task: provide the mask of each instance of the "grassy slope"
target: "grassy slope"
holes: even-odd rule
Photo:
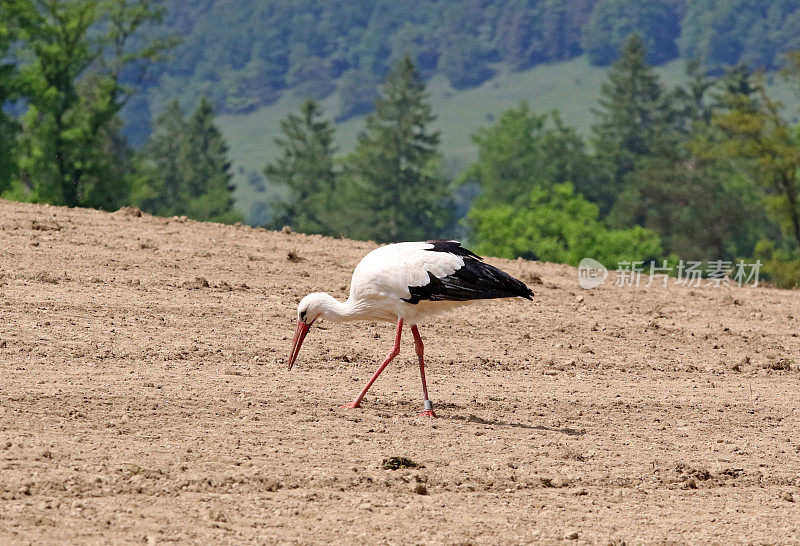
[[[586,58],[582,57],[567,62],[537,66],[525,71],[513,72],[500,68],[496,76],[478,87],[462,91],[455,91],[442,76],[436,76],[427,83],[442,136],[442,149],[448,167],[456,173],[474,158],[476,151],[469,136],[480,127],[490,125],[501,112],[526,99],[535,111],[560,110],[564,121],[587,135],[592,121],[591,109],[598,101],[601,83],[605,80],[606,68],[590,66]],[[219,122],[230,145],[236,171],[237,201],[242,211],[247,212],[252,201],[269,195],[270,189],[260,197],[245,184],[246,176],[239,171],[261,171],[264,165],[278,153],[273,141],[279,135],[279,121],[298,108],[301,97],[287,95],[272,105],[246,115],[220,115]],[[364,124],[363,115],[337,125],[337,142],[342,153],[351,151]],[[671,87],[684,81],[683,61],[677,60],[657,69],[667,86]],[[796,104],[797,100],[788,85],[780,83],[771,88],[773,95],[787,104]],[[322,102],[325,111],[331,118],[338,110],[338,96],[334,94]]]

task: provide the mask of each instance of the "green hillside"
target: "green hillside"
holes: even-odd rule
[[[583,134],[588,134],[592,123],[591,108],[596,105],[602,83],[606,76],[606,69],[590,65],[586,56],[564,62],[542,65],[523,71],[512,71],[503,65],[496,66],[497,75],[480,86],[460,91],[454,90],[443,76],[435,76],[427,83],[442,138],[442,149],[448,169],[453,173],[459,172],[475,157],[476,149],[469,136],[480,127],[490,125],[498,114],[524,100],[536,111],[559,109],[566,124],[577,127]],[[268,183],[266,192],[258,194],[246,183],[249,172],[261,172],[265,164],[278,154],[274,139],[278,136],[280,120],[298,108],[302,97],[287,94],[275,103],[248,114],[228,114],[219,116],[218,121],[230,146],[234,165],[237,203],[240,210],[247,215],[253,202],[265,199],[272,193]],[[337,124],[336,140],[343,155],[354,148],[358,133],[364,128],[364,115]],[[774,78],[774,84],[769,86],[770,94],[785,104],[790,115],[797,115],[798,100],[792,89],[778,78]],[[667,88],[685,81],[683,60],[676,60],[656,68]],[[332,118],[338,107],[338,97],[335,93],[321,102],[326,114]]]

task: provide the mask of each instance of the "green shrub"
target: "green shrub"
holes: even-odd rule
[[[550,189],[535,189],[531,192],[529,202],[523,206],[500,205],[484,208],[474,208],[468,216],[476,251],[483,254],[509,258],[521,257],[577,265],[583,257],[591,257],[611,267],[624,260],[635,261],[647,261],[660,257],[663,253],[659,237],[650,230],[638,226],[628,229],[608,229],[599,219],[599,209],[596,205],[575,194],[571,183],[556,184]]]
[[[794,288],[800,286],[800,253],[791,251],[783,248],[776,248],[775,242],[770,240],[761,240],[756,245],[754,252],[754,258],[760,260],[762,264],[760,271],[761,277],[773,283],[777,286],[783,288]]]

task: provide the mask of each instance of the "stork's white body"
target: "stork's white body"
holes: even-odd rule
[[[409,287],[425,286],[429,281],[429,273],[440,278],[449,276],[464,266],[464,257],[444,252],[429,252],[433,245],[426,242],[403,242],[379,247],[366,255],[356,267],[352,276],[349,296],[344,305],[354,311],[353,316],[347,315],[338,320],[374,320],[396,322],[400,316],[409,324],[419,324],[427,318],[452,308],[471,303],[471,301],[421,301],[413,305],[405,301],[411,298]]]
[[[381,247],[367,254],[356,267],[352,277],[349,296],[345,302],[338,301],[327,293],[312,293],[302,299],[298,306],[298,324],[289,363],[290,370],[294,363],[305,336],[313,323],[319,318],[334,321],[372,320],[397,322],[395,344],[387,357],[355,400],[346,407],[359,407],[361,399],[384,368],[398,353],[403,324],[410,323],[420,367],[425,405],[425,415],[433,415],[432,403],[428,399],[424,370],[422,341],[416,325],[426,319],[441,312],[479,300],[510,297],[531,298],[533,294],[522,282],[490,265],[455,241],[437,241],[395,243]]]

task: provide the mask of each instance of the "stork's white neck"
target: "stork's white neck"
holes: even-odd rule
[[[325,293],[318,294],[317,309],[321,318],[335,322],[344,321],[360,320],[365,314],[367,310],[361,301],[349,299],[344,302],[339,301],[329,294]]]

